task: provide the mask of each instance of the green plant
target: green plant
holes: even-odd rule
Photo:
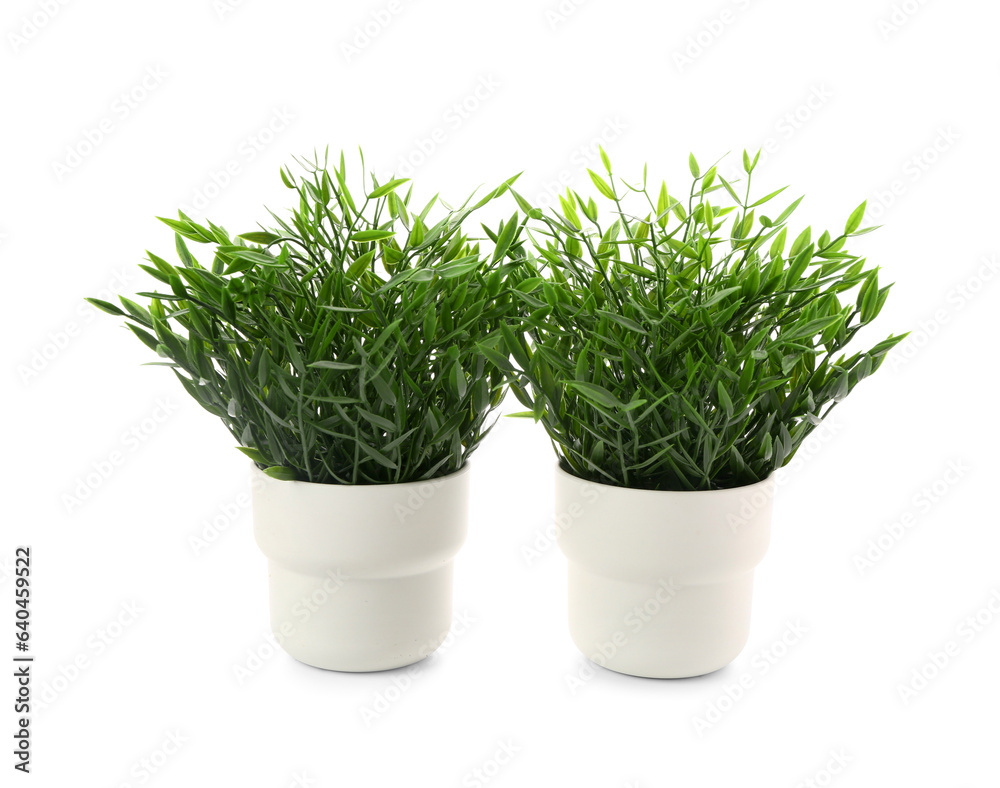
[[[298,195],[298,206],[286,219],[272,213],[275,227],[233,237],[210,221],[205,228],[181,213],[178,220],[162,220],[175,231],[179,266],[150,253],[144,270],[168,288],[167,293],[143,292],[147,307],[123,297],[121,307],[92,298],[91,302],[108,313],[125,318],[131,331],[171,367],[189,394],[225,424],[245,453],[273,477],[325,483],[392,483],[427,479],[459,470],[489,429],[486,420],[504,396],[504,376],[480,349],[497,359],[495,328],[520,306],[510,293],[520,276],[520,263],[507,261],[518,217],[491,234],[497,246],[489,259],[461,228],[467,216],[507,189],[507,181],[470,208],[469,201],[430,224],[437,197],[417,213],[397,191],[405,179],[379,184],[373,175],[362,200],[351,196],[343,154],[338,167],[329,168],[326,161],[301,162],[306,173],[298,179],[282,168],[282,181]],[[184,239],[210,245],[211,265],[203,267],[188,249]]]
[[[866,351],[838,355],[882,309],[890,287],[879,285],[878,270],[844,249],[846,240],[876,228],[860,229],[865,203],[852,212],[843,232],[833,237],[827,231],[814,240],[808,227],[788,242],[787,222],[801,197],[771,219],[758,211],[782,190],[750,202],[750,177],[758,161],[743,153],[746,187],[742,198],[713,165],[703,175],[693,155],[688,159],[694,180],[685,203],[671,197],[665,185],[650,195],[644,170],[641,187],[618,183],[602,150],[607,177],[590,172],[595,188],[614,205],[614,222],[602,230],[595,202],[569,190],[560,210],[541,214],[515,194],[521,208],[542,220],[532,235],[539,275],[517,295],[525,304],[524,333],[505,326],[505,343],[518,367],[510,370],[511,390],[548,432],[565,470],[581,477],[612,485],[660,490],[704,490],[734,487],[759,481],[790,460],[809,432],[862,380],[878,368],[888,351],[904,337],[890,337]],[[640,215],[630,215],[622,205],[629,191],[643,203]]]

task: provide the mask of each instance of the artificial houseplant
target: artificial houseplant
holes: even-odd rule
[[[849,239],[875,229],[861,227],[866,204],[852,211],[842,232],[814,235],[809,227],[792,235],[787,224],[798,203],[764,214],[779,191],[753,200],[749,183],[758,160],[744,152],[745,183],[729,183],[714,166],[702,172],[693,155],[688,159],[693,183],[681,200],[643,180],[633,186],[616,179],[602,149],[605,175],[589,172],[596,189],[612,205],[611,220],[603,224],[596,202],[569,190],[557,209],[542,213],[514,195],[534,219],[531,284],[516,292],[526,317],[503,327],[505,346],[516,366],[509,368],[511,390],[548,433],[559,457],[556,484],[557,509],[572,522],[560,535],[560,546],[569,559],[569,615],[571,636],[587,657],[614,670],[643,676],[676,677],[706,673],[728,664],[746,644],[754,568],[767,549],[775,470],[789,461],[813,428],[865,378],[874,372],[901,336],[891,336],[865,351],[845,351],[859,330],[876,319],[889,294],[876,269],[845,248]],[[636,632],[622,624],[637,607],[657,611]]]
[[[516,217],[490,234],[495,243],[489,257],[462,231],[466,218],[509,187],[506,182],[472,206],[469,201],[431,221],[437,198],[418,211],[411,207],[411,190],[402,196],[404,180],[370,181],[359,194],[350,191],[343,154],[337,167],[318,160],[303,163],[302,176],[282,168],[282,181],[296,196],[296,206],[287,217],[272,213],[268,227],[233,237],[215,223],[200,224],[185,215],[163,221],[176,232],[177,265],[151,253],[145,271],[165,287],[141,294],[147,305],[122,297],[120,306],[91,299],[98,308],[125,319],[132,332],[171,367],[189,394],[223,422],[253,464],[254,536],[269,560],[271,623],[276,639],[297,659],[316,666],[350,671],[386,669],[412,663],[433,651],[446,636],[451,619],[452,562],[467,533],[468,457],[480,444],[506,388],[503,374],[496,366],[499,323],[510,320],[519,304],[510,294],[522,264],[506,259],[517,228]],[[189,250],[188,241],[209,247],[204,266]]]

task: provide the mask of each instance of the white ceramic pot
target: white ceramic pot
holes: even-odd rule
[[[277,641],[293,658],[310,665],[338,671],[376,671],[404,666],[419,661],[435,650],[447,636],[452,618],[453,561],[467,533],[469,476],[467,464],[460,472],[426,482],[373,485],[338,485],[275,480],[253,467],[253,519],[256,542],[268,559],[271,627]]]
[[[679,678],[706,674],[728,665],[745,646],[749,632],[754,569],[768,548],[775,477],[748,486],[718,491],[682,492],[629,489],[584,481],[556,467],[556,509],[561,527],[558,544],[569,561],[569,629],[576,646],[593,662],[618,672],[644,677]]]

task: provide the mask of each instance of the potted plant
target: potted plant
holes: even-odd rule
[[[558,541],[569,562],[569,628],[576,645],[592,660],[618,672],[651,677],[687,677],[714,671],[736,658],[748,638],[753,571],[768,546],[775,470],[789,461],[808,434],[860,381],[875,371],[901,336],[892,336],[864,352],[841,353],[859,330],[877,317],[889,293],[876,269],[845,249],[848,239],[875,228],[861,228],[864,202],[850,216],[842,233],[813,236],[809,227],[790,238],[787,222],[800,200],[768,216],[763,208],[782,190],[751,201],[749,180],[758,160],[744,153],[745,188],[726,181],[714,166],[703,173],[691,155],[692,187],[683,200],[672,198],[665,185],[649,190],[646,175],[634,186],[617,182],[602,150],[606,176],[590,172],[595,187],[613,206],[613,222],[602,226],[596,203],[571,191],[544,216],[515,194],[522,208],[541,219],[533,233],[538,275],[518,293],[527,315],[518,327],[504,327],[505,344],[518,368],[510,370],[512,392],[544,426],[557,451],[556,504],[564,526]],[[625,207],[629,194],[640,204],[633,214]]]
[[[276,638],[293,657],[310,665],[345,671],[381,670],[410,664],[429,654],[445,639],[451,622],[452,561],[467,534],[468,460],[489,430],[488,419],[503,398],[505,379],[488,356],[498,359],[496,327],[520,305],[511,295],[521,264],[506,260],[517,229],[517,216],[492,234],[496,246],[490,258],[461,229],[466,217],[509,187],[506,182],[470,208],[468,202],[431,223],[436,198],[417,212],[399,190],[406,180],[372,181],[361,194],[351,194],[343,154],[337,167],[306,161],[301,178],[282,168],[281,179],[296,194],[296,206],[286,218],[272,213],[272,227],[235,236],[209,221],[205,227],[184,215],[164,222],[175,231],[179,265],[152,254],[143,268],[166,289],[143,293],[147,306],[122,297],[121,307],[92,298],[94,305],[125,320],[134,334],[172,368],[189,395],[223,422],[252,463],[254,536],[269,561],[271,624]],[[185,241],[209,245],[208,264],[199,263]]]

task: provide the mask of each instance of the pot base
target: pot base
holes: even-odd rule
[[[626,581],[595,574],[576,564],[569,563],[569,626],[572,639],[585,656],[596,664],[619,673],[649,678],[687,678],[714,672],[729,664],[742,650],[748,639],[753,580],[753,571],[715,583],[682,586],[669,578],[656,583]]]
[[[406,666],[424,659],[441,645],[450,630],[453,567],[451,562],[435,570],[421,574],[388,578],[348,578],[331,569],[324,575],[302,574],[272,560],[269,564],[271,627],[277,641],[288,654],[300,662],[323,669],[347,672],[365,672],[387,670]]]

